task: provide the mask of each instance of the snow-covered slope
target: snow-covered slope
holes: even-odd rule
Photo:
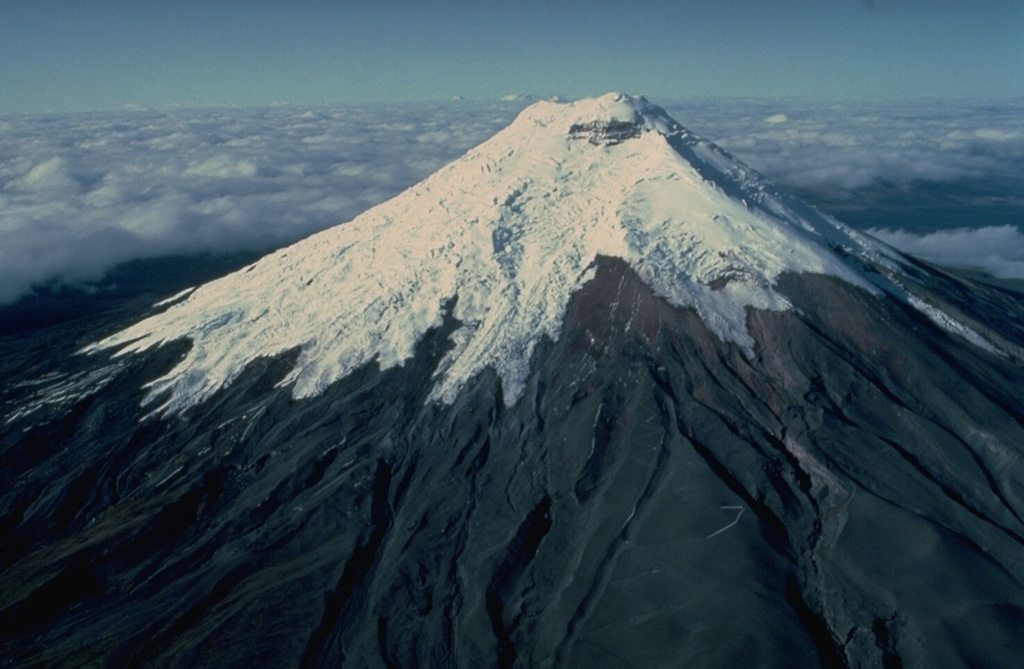
[[[91,351],[123,346],[118,354],[137,353],[182,337],[192,341],[191,351],[169,374],[151,384],[151,397],[165,414],[197,404],[239,375],[251,360],[301,349],[295,366],[283,381],[297,398],[313,396],[357,367],[375,359],[383,369],[404,363],[425,331],[442,323],[447,307],[461,324],[453,336],[455,345],[437,372],[432,399],[449,402],[469,378],[488,366],[498,370],[510,405],[521,395],[533,349],[543,334],[556,339],[569,298],[591,277],[597,255],[623,257],[655,291],[677,305],[693,307],[717,336],[749,349],[753,342],[746,328],[746,307],[781,311],[790,305],[773,285],[784,271],[829,274],[874,291],[858,268],[864,261],[891,266],[888,249],[778,192],[761,177],[712,144],[696,137],[644,98],[612,93],[573,103],[540,102],[526,109],[508,128],[409,190],[350,221],[272,254],[245,269],[198,288],[176,305],[90,347]]]
[[[1024,365],[1024,302],[1017,296],[909,259],[842,227],[686,131],[644,100],[612,95],[571,105],[538,103],[505,132],[392,201],[229,276],[158,301],[152,316],[74,356],[71,352],[125,326],[139,299],[69,324],[0,339],[0,551],[0,655],[19,665],[360,666],[1016,666],[1024,652]]]

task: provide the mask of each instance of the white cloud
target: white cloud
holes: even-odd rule
[[[778,182],[797,186],[854,189],[884,180],[898,185],[917,180],[937,181],[1011,176],[1020,178],[1024,161],[1024,100],[991,103],[971,101],[923,101],[892,103],[856,102],[699,100],[672,102],[663,105],[683,125],[708,138]]]
[[[12,180],[4,188],[17,192],[58,192],[62,191],[70,193],[79,191],[79,184],[69,175],[64,161],[58,156],[53,156],[43,160],[31,167],[28,172],[19,178]]]
[[[382,106],[145,110],[98,113],[0,116],[0,303],[12,301],[38,283],[56,279],[75,281],[99,279],[111,266],[131,259],[181,253],[269,250],[348,219],[407,188],[508,124],[524,104],[464,102]],[[668,103],[663,105],[683,124],[785,185],[851,189],[885,180],[899,184],[918,179],[937,181],[1021,174],[1024,163],[1024,102],[891,105],[729,100]]]
[[[450,103],[418,106],[231,109],[151,111],[143,110],[91,114],[0,117],[0,304],[13,301],[36,284],[56,279],[75,282],[97,280],[113,265],[132,259],[181,253],[269,250],[349,219],[415,183],[509,123],[519,108],[505,104]]]
[[[198,162],[194,162],[187,167],[182,174],[186,176],[191,176],[215,178],[249,178],[257,176],[257,166],[250,160],[237,160],[226,154],[221,154]]]
[[[1024,233],[1015,226],[1006,225],[971,229],[965,228],[946,230],[920,235],[905,231],[877,229],[868,232],[904,252],[930,262],[950,267],[982,271],[1001,279],[1024,279]]]

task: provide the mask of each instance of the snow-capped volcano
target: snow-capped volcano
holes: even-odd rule
[[[776,192],[764,179],[708,141],[697,138],[645,98],[613,93],[572,103],[540,102],[526,109],[507,129],[409,190],[354,219],[273,254],[236,273],[197,289],[183,302],[97,344],[92,351],[127,344],[122,352],[137,352],[185,337],[193,343],[187,358],[151,387],[167,412],[194,405],[237,377],[251,360],[301,348],[301,354],[283,383],[298,397],[310,397],[372,359],[385,369],[406,361],[425,332],[440,325],[449,306],[460,327],[451,335],[455,344],[438,371],[432,398],[449,403],[470,378],[489,366],[499,371],[509,405],[520,397],[534,347],[542,336],[557,338],[570,297],[592,278],[597,256],[623,258],[654,291],[676,305],[692,307],[719,337],[747,348],[753,344],[746,328],[746,308],[784,310],[790,303],[773,287],[781,272],[829,274],[871,290],[856,265],[883,261],[887,251],[837,222]]]
[[[904,257],[789,196],[709,142],[699,139],[644,99],[613,94],[569,104],[537,103],[497,136],[391,201],[220,279],[162,300],[143,319],[135,308],[25,342],[2,340],[0,408],[0,666],[591,666],[694,667],[1015,666],[1024,652],[1024,304],[1018,296]]]

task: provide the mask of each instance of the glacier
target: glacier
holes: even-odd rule
[[[646,98],[611,93],[570,103],[543,101],[528,107],[503,131],[406,191],[351,220],[278,251],[237,272],[197,288],[178,303],[86,348],[86,353],[118,348],[116,355],[136,354],[175,340],[189,339],[192,349],[170,372],[149,384],[148,403],[165,416],[195,406],[234,380],[252,360],[299,350],[295,365],[281,382],[297,399],[314,396],[358,367],[374,361],[383,369],[404,364],[423,335],[450,315],[460,324],[451,337],[453,346],[436,371],[431,400],[449,403],[468,380],[488,366],[499,373],[506,403],[512,405],[522,393],[533,349],[543,336],[556,340],[569,298],[591,277],[597,256],[622,257],[655,292],[677,306],[693,308],[715,334],[749,352],[753,344],[746,325],[747,309],[784,310],[791,305],[774,287],[783,272],[827,274],[876,293],[879,278],[862,272],[865,263],[897,270],[896,252],[777,190],[766,179],[712,143],[691,133]]]

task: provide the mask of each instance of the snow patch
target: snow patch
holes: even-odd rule
[[[195,287],[189,287],[165,299],[159,301],[153,304],[153,308],[158,308],[170,305],[181,300],[190,294],[195,290]]]
[[[912,294],[908,294],[906,298],[908,304],[920,312],[945,331],[957,335],[975,346],[995,355],[1004,356],[1004,354],[981,335],[971,328],[956,320],[946,313]]]
[[[4,421],[7,425],[49,407],[63,408],[96,394],[108,385],[121,372],[121,365],[113,364],[96,369],[68,375],[60,374],[45,375],[36,379],[19,383],[15,387],[37,387],[30,397],[16,409],[5,416]]]

